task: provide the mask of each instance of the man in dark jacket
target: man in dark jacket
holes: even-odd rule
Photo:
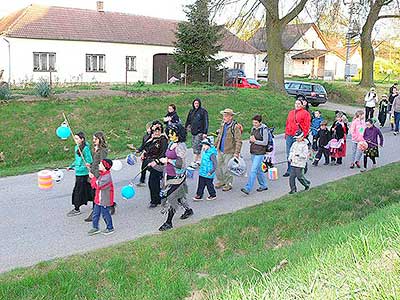
[[[191,132],[192,136],[192,145],[194,156],[194,160],[191,166],[197,168],[200,164],[201,151],[202,147],[201,142],[203,139],[207,137],[208,129],[208,114],[207,110],[201,107],[201,100],[197,97],[192,104],[192,109],[189,111],[185,125],[186,130]]]

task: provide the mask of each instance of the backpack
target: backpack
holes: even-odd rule
[[[235,120],[234,119],[231,128],[230,126],[231,130],[231,133],[233,137],[234,140],[235,138],[235,129],[237,125],[241,133],[243,133],[243,126]]]
[[[274,148],[273,138],[273,134],[271,133],[275,130],[274,129],[273,127],[271,131],[267,126],[266,128],[268,132],[268,142],[266,148],[266,152],[272,152]],[[263,136],[263,132],[265,130],[263,130],[261,131],[260,132],[262,138]]]

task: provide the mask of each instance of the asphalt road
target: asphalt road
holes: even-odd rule
[[[30,174],[12,177],[0,178],[0,230],[1,234],[0,251],[0,273],[14,268],[33,265],[38,262],[85,252],[99,248],[134,239],[141,236],[158,232],[158,227],[165,221],[165,216],[161,215],[159,209],[149,209],[149,192],[147,187],[136,188],[137,193],[134,199],[127,201],[121,198],[120,191],[138,171],[140,165],[128,166],[125,162],[122,171],[112,173],[116,190],[117,211],[113,218],[114,224],[116,230],[115,234],[108,236],[99,235],[91,237],[87,236],[87,231],[91,228],[91,224],[83,221],[90,211],[90,206],[82,207],[83,214],[73,217],[67,217],[66,213],[72,209],[71,200],[71,194],[74,183],[74,172],[65,172],[65,176],[62,182],[55,185],[53,189],[47,192],[39,190],[37,186],[37,174]],[[278,164],[279,180],[268,182],[269,190],[261,193],[254,192],[247,196],[240,192],[240,188],[245,185],[247,177],[235,178],[233,191],[227,192],[219,191],[217,195],[218,199],[212,202],[190,203],[195,213],[192,217],[186,220],[175,218],[174,222],[175,227],[197,222],[202,219],[235,211],[250,206],[276,199],[288,193],[288,179],[281,176],[285,172],[286,164]],[[312,167],[307,175],[311,182],[313,187],[359,173],[359,170],[350,170],[347,157],[343,166],[326,166]],[[384,127],[385,146],[381,151],[381,156],[378,160],[378,165],[383,165],[400,160],[398,149],[400,142],[400,136],[395,137],[388,129]],[[285,161],[285,149],[283,135],[276,137],[277,161]],[[197,173],[195,179],[188,179],[190,200],[194,195],[197,184]],[[243,149],[243,153],[249,168],[250,164],[249,145],[246,140]],[[102,219],[99,224],[104,227]],[[192,159],[190,153],[188,160]]]

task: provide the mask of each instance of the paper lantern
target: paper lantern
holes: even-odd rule
[[[61,126],[57,128],[56,133],[57,136],[63,140],[67,139],[71,134],[71,130],[70,129],[66,124],[62,124]]]
[[[261,168],[262,172],[266,173],[268,171],[268,167],[267,163],[263,162],[261,164]]]
[[[128,200],[134,197],[136,193],[134,187],[131,185],[126,185],[128,186],[124,186],[121,191],[121,195],[123,199]]]
[[[53,182],[52,175],[52,171],[48,170],[43,170],[38,173],[38,186],[40,190],[49,190],[53,188]]]
[[[57,183],[60,183],[64,176],[64,175],[63,171],[59,170],[60,169],[56,169],[52,171],[52,175],[51,175],[53,180]]]
[[[278,169],[275,167],[268,169],[268,176],[269,180],[278,180]]]
[[[368,149],[368,143],[364,141],[362,141],[358,143],[358,148],[360,151],[364,151]]]
[[[136,164],[137,160],[136,155],[133,153],[132,153],[128,155],[126,159],[127,164],[132,166]]]
[[[113,164],[111,169],[115,171],[119,171],[121,170],[123,166],[120,160],[113,160]]]

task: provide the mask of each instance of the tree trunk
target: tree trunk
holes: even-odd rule
[[[266,28],[267,46],[268,72],[268,80],[275,89],[279,90],[284,91],[284,70],[285,50],[282,44],[282,31],[283,29],[281,23],[278,21],[267,20]]]

